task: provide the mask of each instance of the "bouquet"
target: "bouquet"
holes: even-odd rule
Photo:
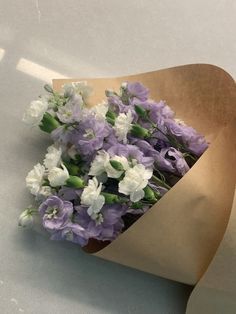
[[[47,94],[32,102],[23,117],[24,121],[48,133],[52,141],[44,158],[27,175],[26,184],[34,196],[34,203],[21,214],[19,224],[23,226],[31,225],[38,220],[53,240],[68,240],[80,245],[85,251],[100,257],[164,277],[190,284],[195,284],[205,272],[215,254],[226,228],[232,206],[234,191],[235,179],[231,166],[235,162],[234,147],[232,143],[232,136],[235,131],[235,123],[229,122],[236,114],[233,106],[235,85],[223,71],[215,67],[204,65],[191,65],[120,78],[74,80],[53,80],[53,87],[46,85]]]
[[[43,227],[50,233],[50,238],[54,240],[67,240],[78,244],[83,247],[95,240],[108,243],[116,238],[127,229],[153,205],[157,202],[184,176],[208,147],[206,139],[194,129],[183,122],[175,118],[174,111],[163,101],[156,101],[149,99],[149,90],[139,82],[122,82],[119,91],[105,90],[106,99],[92,108],[88,107],[87,100],[93,89],[84,82],[73,82],[63,86],[62,92],[56,92],[48,85],[44,86],[48,94],[32,102],[24,115],[23,121],[31,125],[38,125],[40,129],[50,134],[53,144],[48,147],[43,164],[39,163],[29,172],[26,178],[26,184],[30,191],[35,197],[36,203],[34,207],[29,207],[21,214],[19,224],[24,226],[32,223],[35,215],[40,215]]]

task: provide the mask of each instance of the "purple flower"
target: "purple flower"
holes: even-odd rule
[[[71,139],[74,129],[73,129],[69,127],[69,128],[65,125],[63,125],[59,127],[52,131],[51,136],[54,142],[58,142],[60,145],[65,146],[72,141],[71,140]]]
[[[66,123],[72,123],[80,121],[82,117],[82,111],[83,101],[81,96],[76,98],[75,98],[68,101],[64,106],[60,106],[58,109],[57,116],[61,122]]]
[[[72,139],[73,143],[82,155],[85,156],[89,155],[90,156],[96,152],[98,150],[102,148],[104,140],[109,134],[110,130],[110,126],[104,121],[96,119],[93,115],[89,115],[84,118],[79,124],[77,128],[77,131],[72,135]]]
[[[121,112],[124,112],[125,109],[126,111],[127,105],[123,104],[123,103],[119,96],[117,95],[112,95],[111,97],[110,95],[107,99],[109,105],[109,109],[114,112],[118,114]]]
[[[189,142],[188,140],[188,150],[193,153],[198,157],[202,155],[208,147],[208,145],[204,137],[200,135],[195,135],[197,136],[193,136]]]
[[[131,111],[133,119],[134,123],[135,122],[138,120],[138,116],[133,105],[127,105],[123,103],[119,96],[114,95],[108,97],[109,110],[117,114],[117,115],[120,113],[128,113],[128,111]]]
[[[155,161],[156,156],[158,155],[158,151],[148,142],[144,140],[140,140],[136,138],[133,138],[132,142],[134,145],[138,147],[143,154],[148,157],[152,157]]]
[[[59,240],[57,241],[64,240],[70,241],[77,244],[78,244],[83,247],[84,246],[88,243],[88,238],[86,230],[78,224],[74,223],[67,223],[63,228],[52,233],[51,238],[51,240]]]
[[[149,90],[140,83],[138,82],[127,82],[127,91],[130,97],[134,97],[142,101],[144,101],[148,99],[149,94]]]
[[[138,105],[142,107],[149,112],[149,117],[154,123],[158,123],[160,119],[160,118],[165,119],[171,119],[174,117],[174,113],[171,109],[166,103],[166,102],[162,100],[157,103],[151,100],[149,100],[142,102],[136,100],[136,99],[132,101],[133,106],[134,105]]]
[[[142,164],[146,167],[150,167],[152,166],[154,161],[153,157],[144,156],[144,154],[136,145],[132,145],[116,144],[118,145],[114,145],[108,149],[108,153],[109,153],[111,157],[116,155],[121,156],[123,156],[130,160],[135,159],[139,162],[138,163]]]
[[[70,202],[61,200],[59,197],[55,196],[50,196],[41,204],[39,208],[39,212],[42,218],[43,224],[43,225],[47,230],[51,231],[58,230],[62,228],[70,221],[70,218],[73,212],[73,204]]]
[[[173,120],[169,119],[166,121],[166,125],[170,133],[176,137],[184,143],[189,151],[193,153],[197,156],[199,157],[208,147],[208,145],[205,139],[202,135],[198,134],[196,130],[191,127],[178,123]]]
[[[73,201],[71,200],[79,199],[77,198],[81,195],[82,191],[81,189],[77,189],[64,186],[58,191],[58,197],[59,197],[64,200],[69,201]]]
[[[78,213],[75,218],[75,221],[79,223],[88,233],[90,238],[93,238],[104,241],[109,240],[113,240],[121,233],[124,226],[123,220],[122,220],[121,216],[125,214],[127,207],[119,204],[113,204],[111,205],[104,205],[99,214],[99,222],[93,219],[88,215],[86,207],[78,206],[76,209]]]
[[[133,106],[137,105],[143,108],[143,109],[147,110],[149,119],[139,117],[138,123],[143,127],[148,129],[153,128],[153,125],[156,126],[156,130],[153,132],[153,136],[163,140],[167,140],[165,133],[166,135],[168,130],[165,124],[166,119],[172,118],[174,115],[174,113],[167,104],[163,101],[158,102],[160,103],[156,103],[152,101],[138,102],[136,100],[133,102]]]
[[[113,128],[111,128],[111,129],[108,136],[104,139],[104,141],[102,149],[104,149],[106,151],[113,146],[117,145],[119,144],[116,134],[115,136],[115,132]]]
[[[166,102],[161,100],[160,102],[156,103],[150,103],[150,105],[149,109],[150,113],[149,115],[152,121],[158,123],[160,116],[165,119],[169,118],[170,119],[174,117],[174,113],[166,103]]]
[[[169,165],[167,166],[168,162],[170,164],[177,173],[183,176],[189,169],[189,167],[183,156],[181,152],[172,147],[168,148],[166,148],[161,150],[159,155],[160,157],[160,161],[168,168],[163,170],[167,170],[171,171],[170,168],[168,170]],[[160,165],[158,162],[158,166],[163,166],[160,162]],[[164,163],[165,160],[165,165]]]

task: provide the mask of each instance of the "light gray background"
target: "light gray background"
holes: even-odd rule
[[[47,137],[37,130],[30,130],[21,121],[22,114],[27,104],[42,92],[43,81],[49,81],[57,75],[72,77],[116,76],[152,70],[190,63],[211,63],[222,67],[235,77],[236,71],[235,58],[236,54],[235,27],[236,1],[224,0],[147,1],[81,0],[0,0],[0,134],[1,148],[0,163],[1,167],[0,212],[0,313],[71,314],[77,313],[88,314],[106,313],[135,314],[173,314],[184,313],[186,304],[191,288],[186,286],[117,265],[86,255],[77,247],[69,243],[50,242],[48,238],[33,231],[18,229],[17,218],[22,209],[30,203],[30,197],[24,186],[24,178],[33,165],[42,159],[48,142]]]

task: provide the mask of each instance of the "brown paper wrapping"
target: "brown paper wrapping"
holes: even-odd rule
[[[158,100],[165,100],[176,113],[176,116],[205,135],[211,144],[208,149],[191,169],[170,191],[131,227],[105,248],[95,253],[96,256],[160,276],[189,284],[196,284],[207,269],[217,250],[225,232],[231,212],[235,187],[235,177],[236,151],[235,142],[236,126],[235,122],[236,112],[236,88],[233,79],[223,70],[215,66],[198,64],[177,67],[158,71],[117,78],[53,80],[54,89],[60,90],[63,83],[81,80],[86,80],[94,89],[94,94],[90,100],[91,105],[104,100],[104,89],[118,89],[122,81],[139,81],[149,88],[153,99]]]
[[[206,272],[200,280],[189,299],[187,309],[187,314],[197,314],[201,313],[212,314],[236,314],[236,191],[235,189],[234,200],[229,222],[223,239],[213,259]]]

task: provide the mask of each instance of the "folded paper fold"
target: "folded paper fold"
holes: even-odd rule
[[[166,100],[172,109],[176,112],[176,116],[205,135],[210,142],[210,147],[187,174],[157,203],[131,227],[110,244],[94,254],[97,256],[167,278],[194,285],[201,277],[206,270],[214,255],[224,234],[229,218],[233,199],[235,180],[235,172],[233,168],[236,161],[235,153],[236,111],[235,105],[236,95],[235,83],[229,75],[219,68],[209,65],[189,65],[169,69],[118,78],[94,79],[85,79],[94,89],[94,94],[90,101],[92,105],[103,100],[104,90],[108,88],[117,89],[122,81],[139,81],[149,88],[153,98]],[[53,85],[58,91],[65,82],[82,80],[80,79],[73,79],[69,80],[54,80]]]

